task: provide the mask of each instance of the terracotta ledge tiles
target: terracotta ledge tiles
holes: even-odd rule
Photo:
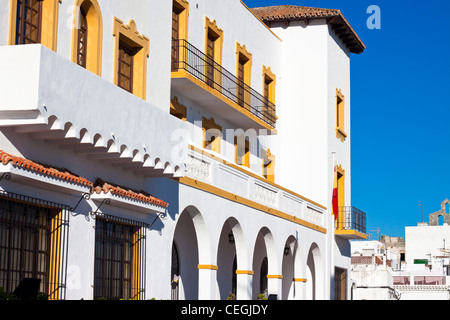
[[[15,156],[0,150],[0,159],[2,164],[5,165],[10,164],[16,167],[56,178],[65,181],[74,183],[91,188],[92,188],[93,184],[89,181],[72,173],[69,170],[61,168],[57,168],[47,165],[31,161],[21,157]]]
[[[121,186],[106,182],[100,179],[97,179],[92,190],[92,193],[97,193],[97,194],[110,192],[115,195],[132,199],[146,203],[148,203],[162,207],[167,208],[169,204],[143,191],[138,191],[134,190]]]

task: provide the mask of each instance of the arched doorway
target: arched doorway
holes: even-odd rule
[[[310,248],[308,255],[307,262],[307,287],[306,298],[312,300],[320,300],[324,299],[324,291],[323,284],[324,286],[323,263],[321,253],[319,248],[317,244],[313,243]]]
[[[243,269],[247,267],[247,261],[245,241],[243,232],[237,220],[231,217],[224,224],[219,238],[217,254],[217,262],[218,266],[217,277],[218,286],[220,297],[223,300],[228,298],[237,299],[246,297],[246,293],[241,291],[242,290],[241,286],[238,286],[238,278],[236,272],[239,269]]]
[[[271,295],[278,295],[278,287],[273,282],[269,281],[269,277],[271,278],[279,275],[276,251],[273,237],[270,231],[264,226],[259,232],[255,242],[253,257],[253,270],[254,272],[252,294],[253,299],[257,299],[263,296],[267,298]]]
[[[282,281],[282,300],[290,300],[294,299],[296,295],[301,294],[296,292],[295,293],[294,278],[296,278],[295,274],[299,272],[295,268],[295,259],[297,259],[297,242],[294,236],[290,236],[286,242],[283,250],[282,269],[283,280]]]
[[[176,260],[178,263],[177,270],[179,274],[177,293],[179,299],[194,300],[198,300],[200,296],[199,288],[201,287],[198,266],[206,261],[208,265],[210,261],[210,239],[201,213],[195,207],[191,206],[185,209],[180,215],[175,229],[174,238],[175,247],[172,247],[172,254],[176,248]],[[171,291],[173,285],[171,282]],[[172,281],[174,275],[172,273]]]

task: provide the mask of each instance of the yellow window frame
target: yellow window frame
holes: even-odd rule
[[[86,69],[100,76],[101,76],[102,66],[102,54],[103,32],[103,24],[101,11],[97,0],[75,0],[73,14],[72,46],[71,55],[71,60],[76,63],[77,59],[78,30],[80,18],[80,8],[82,8],[86,14],[87,23],[89,28],[87,43],[88,43],[87,50]]]
[[[133,94],[144,100],[146,99],[147,62],[149,55],[149,51],[150,39],[137,31],[136,23],[131,19],[126,26],[119,18],[115,17],[113,19],[113,36],[115,37],[114,48],[114,64],[113,83],[118,86],[118,71],[119,65],[118,61],[119,57],[119,45],[120,41],[124,41],[129,46],[136,49],[137,53],[134,55],[133,78]]]
[[[52,50],[56,52],[57,46],[58,17],[59,11],[59,5],[63,0],[47,0],[42,2],[42,14],[41,37],[41,44]],[[15,45],[16,37],[17,8],[17,0],[10,0],[9,25],[8,41],[8,45]]]

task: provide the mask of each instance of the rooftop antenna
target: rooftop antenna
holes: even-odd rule
[[[420,200],[418,206],[422,207],[421,208],[421,212],[422,222],[423,224],[423,204],[421,202]]]

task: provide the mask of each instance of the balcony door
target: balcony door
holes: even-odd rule
[[[214,87],[214,68],[215,60],[214,62],[215,54],[215,41],[218,39],[212,33],[208,33],[207,40],[206,64],[206,83],[210,86]]]
[[[174,6],[173,8],[172,15],[172,67],[172,71],[176,71],[178,69],[179,53],[180,25],[180,13],[181,13],[180,9],[179,9]]]

